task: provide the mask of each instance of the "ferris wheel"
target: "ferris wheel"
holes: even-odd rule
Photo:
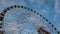
[[[7,7],[7,8],[3,10],[0,14],[0,34],[60,34],[58,30],[56,30],[58,29],[54,27],[54,25],[43,16],[38,12],[34,10],[24,6],[19,5],[15,5],[13,6]]]

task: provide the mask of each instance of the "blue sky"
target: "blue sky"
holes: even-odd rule
[[[44,16],[51,22],[53,23],[51,24],[54,24],[56,28],[60,31],[60,0],[0,0],[0,12],[4,11],[2,10],[4,9],[8,7],[8,6],[15,5],[21,5],[26,6],[35,10],[40,13]]]

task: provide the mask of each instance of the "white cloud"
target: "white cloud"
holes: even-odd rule
[[[55,3],[55,11],[58,13],[60,13],[60,1],[58,0],[56,0]]]

